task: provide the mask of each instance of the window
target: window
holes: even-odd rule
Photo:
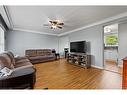
[[[115,34],[105,34],[104,39],[105,46],[118,46],[118,34],[117,33]]]
[[[107,36],[106,39],[106,45],[118,45],[118,40],[117,36],[113,35],[114,36]]]
[[[0,53],[4,51],[4,45],[5,47],[4,42],[4,29],[3,31],[2,27],[0,27]]]

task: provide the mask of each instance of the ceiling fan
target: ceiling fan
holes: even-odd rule
[[[65,23],[58,21],[60,20],[51,20],[50,19],[49,24],[44,24],[44,26],[50,26],[51,29],[56,29],[57,28],[62,29],[64,24]]]

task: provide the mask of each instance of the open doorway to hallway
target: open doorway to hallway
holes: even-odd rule
[[[119,67],[118,56],[119,52],[118,54],[119,51],[118,50],[119,45],[118,38],[119,37],[118,32],[118,24],[111,24],[113,25],[108,25],[104,27],[104,69],[110,71],[118,73],[122,74],[120,73],[122,73],[122,69],[123,68]]]

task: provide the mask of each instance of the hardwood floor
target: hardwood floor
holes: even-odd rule
[[[36,70],[37,68],[36,79],[36,83],[34,88],[37,89],[42,89],[46,88],[51,89],[121,89],[121,75],[116,73],[111,72],[104,70],[94,68],[86,69],[76,66],[72,65],[68,63],[67,63],[65,59],[60,59],[60,60],[38,64],[35,65]]]
[[[110,60],[105,60],[105,62],[104,66],[105,70],[107,70],[121,74],[122,74],[122,68],[116,65],[118,64],[114,61]]]

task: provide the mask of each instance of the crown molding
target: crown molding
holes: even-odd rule
[[[0,6],[0,13],[2,16],[7,25],[9,29],[13,29],[12,20],[11,21],[10,16],[8,10],[6,6]]]
[[[20,31],[33,33],[43,34],[47,35],[58,36],[58,34],[49,33],[38,31],[29,30],[25,29],[17,28],[13,28],[13,31]]]
[[[7,6],[5,6],[3,5],[4,10],[6,14],[8,20],[10,24],[10,27],[8,28],[13,29],[14,26],[10,15],[8,10]]]
[[[124,13],[110,17],[100,21],[87,25],[73,30],[69,31],[59,34],[57,35],[60,36],[61,36],[73,33],[74,32],[88,28],[93,26],[101,24],[112,21],[118,19],[125,17],[127,17],[127,12],[124,12]]]

